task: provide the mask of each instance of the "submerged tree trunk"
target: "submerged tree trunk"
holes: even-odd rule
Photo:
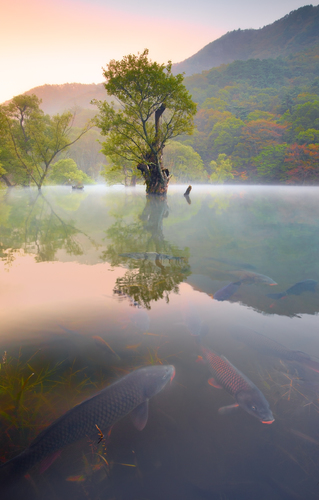
[[[143,221],[145,230],[151,233],[152,240],[155,244],[156,251],[160,254],[163,250],[164,245],[163,224],[163,218],[167,218],[169,214],[169,210],[167,202],[166,193],[162,196],[147,195],[145,208],[142,213],[139,217],[141,221]]]

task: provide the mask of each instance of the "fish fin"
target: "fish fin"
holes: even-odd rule
[[[210,378],[209,380],[208,378],[208,384],[218,389],[223,389],[223,387],[219,384],[218,383],[214,378]]]
[[[40,463],[39,472],[41,474],[47,470],[52,464],[61,454],[61,451],[63,450],[58,450],[58,451],[52,454],[47,457]]]
[[[130,415],[133,423],[135,427],[139,430],[143,430],[146,425],[148,418],[148,400],[147,400],[141,404],[134,409],[131,413]]]
[[[202,356],[198,355],[198,356],[195,362],[198,363],[205,364],[205,362]]]
[[[221,415],[227,415],[234,412],[235,411],[239,408],[239,404],[235,403],[237,404],[234,404],[222,407],[218,409],[218,413]]]

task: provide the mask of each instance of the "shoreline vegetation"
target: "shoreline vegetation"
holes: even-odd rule
[[[0,186],[29,185],[64,184],[73,186],[105,182],[109,185],[120,184],[131,186],[145,183],[147,193],[166,190],[168,182],[186,184],[202,183],[221,184],[268,184],[319,185],[319,41],[307,35],[297,37],[289,55],[237,60],[188,76],[171,74],[171,62],[166,66],[147,60],[147,48],[141,54],[125,56],[121,61],[111,61],[104,73],[106,80],[104,92],[100,85],[69,84],[63,85],[46,85],[32,90],[0,106]],[[131,105],[118,85],[120,67],[124,75],[123,86],[130,86],[140,73],[140,81],[151,82],[151,92],[146,96],[148,108],[136,110],[146,114],[139,126],[127,110]],[[280,22],[294,23],[297,15],[300,34],[307,30],[309,18],[317,12],[318,7],[309,6],[297,10],[272,25],[280,41]],[[71,94],[82,106],[70,106],[71,111],[65,110]],[[149,177],[153,170],[158,173],[155,188],[151,185]],[[175,91],[174,96],[166,97],[168,86]],[[248,30],[243,30],[243,43],[247,43]],[[52,113],[46,115],[41,106]],[[202,50],[208,54],[209,45]],[[265,53],[270,54],[271,43]],[[53,114],[53,100],[57,111]],[[223,36],[217,42],[223,43]],[[116,101],[112,108],[112,99]]]

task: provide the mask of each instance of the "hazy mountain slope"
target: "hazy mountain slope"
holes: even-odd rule
[[[234,61],[246,61],[250,59],[263,59],[282,57],[299,52],[306,49],[311,49],[319,54],[319,37],[319,6],[314,7],[309,5],[292,12],[283,18],[270,25],[258,30],[239,30],[230,32],[217,40],[207,45],[196,54],[184,61],[173,65],[173,73],[185,72],[186,76],[215,68],[223,64],[228,64]],[[96,108],[90,104],[91,99],[110,100],[102,83],[98,84],[88,84],[72,83],[59,85],[44,85],[28,90],[26,94],[36,94],[42,101],[42,108],[46,113],[53,114],[77,107],[92,110],[92,115]],[[236,68],[228,68],[226,74],[221,67],[216,75],[214,71],[210,76],[211,84],[216,84],[219,79],[223,80],[228,77],[234,81],[240,76]],[[205,80],[202,84],[206,86],[206,75],[196,75],[196,86],[201,88],[200,77]],[[307,69],[302,64],[300,70],[303,75]],[[289,77],[286,70],[284,77]],[[192,83],[188,82],[188,86],[192,87]],[[263,72],[268,71],[263,66]],[[236,73],[232,76],[233,69]],[[281,65],[278,61],[277,67]]]
[[[184,61],[173,65],[173,70],[175,74],[185,72],[186,76],[201,72],[223,64],[227,64],[236,60],[247,60],[253,58],[265,59],[268,58],[275,58],[279,56],[286,56],[318,44],[319,40],[319,5],[314,7],[311,4],[294,11],[270,25],[264,27],[258,30],[251,29],[247,30],[238,30],[229,32],[220,38],[207,45],[197,53]]]
[[[91,109],[95,109],[90,103],[91,99],[106,100],[108,97],[105,89],[102,83],[98,84],[94,84],[66,83],[68,84],[56,85],[47,85],[36,87],[24,93],[28,95],[35,94],[38,98],[42,99],[41,107],[45,113],[52,114],[60,113],[66,110],[76,107]]]

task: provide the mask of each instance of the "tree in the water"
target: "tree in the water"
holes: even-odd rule
[[[122,158],[136,164],[146,183],[146,193],[151,194],[162,194],[167,192],[168,184],[170,175],[168,170],[164,168],[162,162],[163,150],[168,140],[182,134],[191,133],[193,129],[193,117],[196,112],[196,105],[183,84],[183,75],[173,75],[171,71],[172,64],[159,64],[148,59],[148,52],[146,48],[142,54],[125,56],[121,61],[111,60],[104,72],[106,80],[105,87],[108,94],[114,96],[118,102],[117,108],[104,101],[93,101],[99,108],[99,115],[96,121],[106,139],[102,150],[106,156]]]

